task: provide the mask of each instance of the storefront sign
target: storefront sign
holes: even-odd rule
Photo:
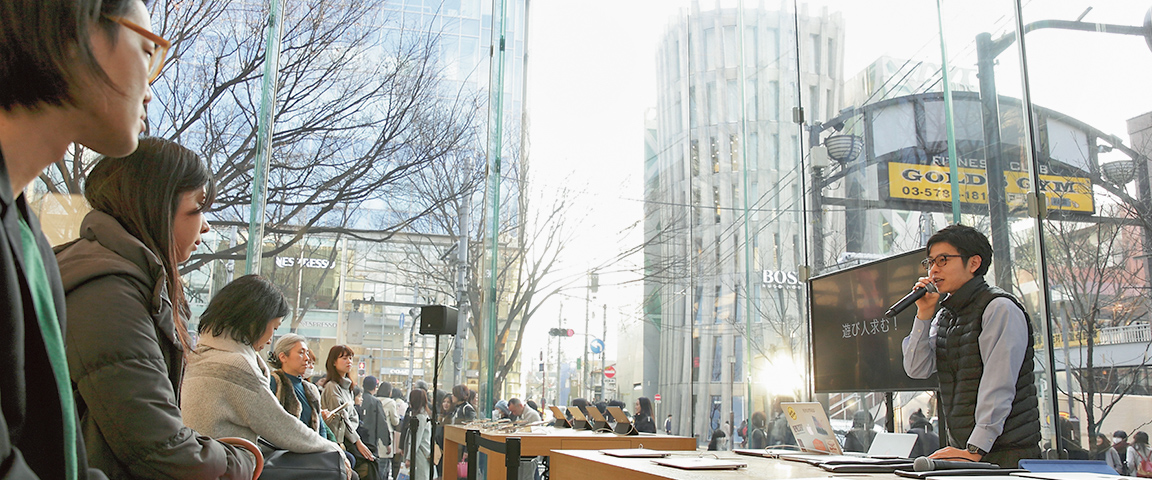
[[[799,288],[803,285],[799,280],[797,272],[791,271],[769,270],[762,270],[762,282],[765,286],[778,289],[791,288]]]
[[[277,256],[275,258],[276,266],[282,268],[293,267],[291,266],[299,265],[305,268],[311,268],[326,269],[330,267],[331,263],[329,260],[320,258],[307,258],[285,257]]]
[[[889,198],[929,202],[952,203],[951,174],[949,167],[941,165],[925,165],[889,162],[888,167]],[[1090,213],[1094,212],[1091,182],[1089,178],[1040,174],[1041,190],[1046,193],[1049,209]],[[962,203],[986,204],[988,200],[988,181],[985,170],[974,168],[958,168],[959,199]],[[1016,171],[1006,171],[1004,175],[1007,182],[1005,191],[1010,205],[1016,206],[1023,205],[1025,195],[1030,189],[1028,173]]]

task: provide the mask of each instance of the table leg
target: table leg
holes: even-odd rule
[[[443,476],[444,480],[458,480],[457,473],[458,459],[460,458],[459,451],[462,446],[446,438],[444,444],[444,456],[443,461],[444,467]]]

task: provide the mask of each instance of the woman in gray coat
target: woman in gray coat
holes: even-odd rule
[[[87,176],[84,195],[93,209],[82,221],[79,239],[55,249],[67,299],[68,322],[65,347],[90,465],[101,469],[111,478],[252,478],[256,459],[249,454],[185,427],[179,402],[186,351],[190,342],[186,324],[189,313],[178,268],[196,249],[201,235],[210,229],[203,212],[211,205],[216,189],[208,171],[195,153],[168,140],[144,137],[135,152],[123,158],[102,158]]]
[[[363,442],[356,431],[359,424],[359,417],[353,405],[354,397],[352,392],[353,382],[349,376],[355,354],[347,345],[335,345],[330,350],[326,363],[327,377],[321,397],[321,407],[332,414],[324,419],[328,427],[338,439],[342,440],[348,451],[352,452],[357,458],[358,464],[362,459],[372,463],[376,458]]]

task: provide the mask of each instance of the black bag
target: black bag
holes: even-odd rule
[[[268,450],[276,447],[260,438],[261,449],[264,453],[265,461],[263,472],[260,476],[260,480],[346,480],[348,475],[345,469],[345,457],[342,451],[331,452],[296,453],[280,449]]]

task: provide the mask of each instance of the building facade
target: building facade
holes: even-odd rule
[[[794,118],[795,92],[813,100],[803,111],[808,119],[825,119],[835,114],[840,100],[844,24],[838,14],[787,11],[792,4],[765,2],[756,7],[704,10],[697,2],[670,24],[658,47],[658,97],[654,123],[647,136],[649,158],[645,159],[646,235],[646,319],[645,348],[657,352],[659,371],[644,369],[643,391],[662,396],[657,417],[673,416],[674,433],[706,440],[714,429],[740,425],[750,411],[770,411],[771,399],[794,394],[803,386],[795,369],[805,360],[803,289],[797,268],[805,263],[802,202],[801,131]]]

